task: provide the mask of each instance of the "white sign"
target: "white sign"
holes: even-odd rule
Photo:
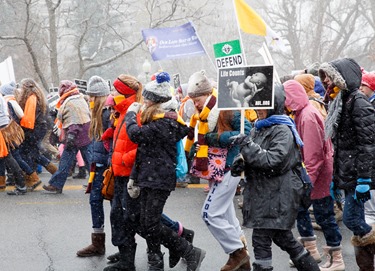
[[[12,81],[16,82],[15,77],[13,66],[12,58],[10,57],[7,58],[7,59],[0,63],[0,78],[1,84],[4,84],[9,83]]]

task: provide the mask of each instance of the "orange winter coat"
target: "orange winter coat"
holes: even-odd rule
[[[115,106],[114,105],[114,109],[120,113],[114,133],[113,140],[112,167],[115,176],[130,176],[131,171],[134,164],[136,155],[137,145],[130,140],[126,131],[126,123],[121,124],[124,120],[127,110],[132,103],[136,101],[136,96],[134,95],[128,98],[127,98]],[[138,123],[140,123],[140,117],[138,117]]]

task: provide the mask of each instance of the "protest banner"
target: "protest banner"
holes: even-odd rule
[[[145,42],[154,61],[194,56],[206,54],[205,50],[198,36],[194,27],[191,22],[189,22],[183,25],[175,27],[159,28],[143,29],[142,32],[143,38]]]
[[[238,40],[234,40],[230,41],[219,43],[213,45],[216,63],[217,68],[223,68],[232,67],[243,66],[244,64],[244,59],[241,50],[240,41]]]
[[[227,68],[219,69],[218,76],[218,108],[221,109],[234,110],[257,109],[272,109],[274,105],[274,98],[273,77],[274,69],[273,65],[258,65],[256,66],[250,66]]]

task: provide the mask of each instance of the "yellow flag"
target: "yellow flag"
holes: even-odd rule
[[[250,6],[248,6],[244,0],[234,0],[237,17],[239,26],[242,31],[249,34],[264,36],[267,42],[267,45],[283,51],[287,50],[286,49],[284,42],[279,35],[276,34],[264,21]]]
[[[267,36],[267,27],[265,23],[261,17],[251,8],[246,4],[244,0],[235,0],[235,6],[239,25],[242,31],[246,33],[251,34],[263,36]]]

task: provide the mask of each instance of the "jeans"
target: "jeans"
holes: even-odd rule
[[[89,154],[89,145],[84,146],[79,148],[75,147],[71,148],[66,148],[66,146],[61,156],[58,169],[52,176],[49,182],[49,184],[57,188],[61,189],[63,188],[69,174],[69,172],[74,163],[76,154],[77,154],[78,150],[80,150],[83,158],[84,159],[86,168],[88,172],[90,171],[89,167],[90,163]]]
[[[312,204],[315,218],[317,224],[321,226],[323,233],[325,237],[327,246],[335,247],[340,245],[342,238],[339,228],[335,219],[334,208],[334,203],[332,198],[330,196],[320,199],[312,200]],[[297,228],[301,237],[310,237],[314,236],[314,231],[311,222],[310,215],[308,210],[301,207],[298,214],[297,219]]]
[[[145,234],[145,237],[148,247],[150,253],[160,253],[161,237],[161,231],[163,227],[161,223],[161,218],[166,201],[170,194],[170,191],[162,190],[158,189],[142,188],[140,195],[141,210],[140,221],[141,227]]]
[[[343,222],[348,229],[352,231],[354,235],[361,236],[365,235],[371,231],[372,227],[365,222],[364,207],[364,203],[358,202],[354,199],[354,190],[345,190],[345,202],[343,214]]]
[[[172,220],[172,219],[165,214],[163,213],[161,217],[161,222],[166,226],[170,228],[174,231],[180,235],[182,234],[182,225],[177,221]]]
[[[292,259],[297,257],[299,255],[304,251],[302,244],[297,241],[292,234],[291,230],[263,229],[253,229],[252,241],[252,245],[254,249],[255,262],[264,266],[272,266],[272,241],[281,249],[289,254]]]
[[[34,171],[35,170],[31,167],[29,165],[22,157],[19,149],[17,148],[12,150],[11,149],[11,154],[12,154],[14,158],[17,162],[22,170],[24,172],[28,175],[31,175]]]
[[[92,227],[95,229],[99,229],[104,227],[104,216],[103,197],[101,192],[103,180],[103,173],[106,168],[105,166],[100,167],[96,166],[95,175],[94,179],[92,183],[92,186],[90,194],[90,205],[91,209]]]

